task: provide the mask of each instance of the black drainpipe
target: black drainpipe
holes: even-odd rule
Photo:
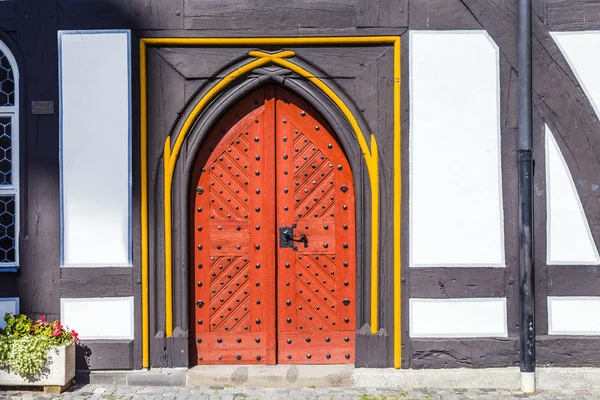
[[[517,139],[517,149],[519,176],[519,256],[520,278],[520,335],[521,351],[520,356],[521,390],[527,393],[535,392],[535,336],[533,272],[534,268],[533,255],[533,191],[532,180],[533,176],[532,137],[532,37],[531,14],[531,0],[518,0],[518,91],[519,123]]]

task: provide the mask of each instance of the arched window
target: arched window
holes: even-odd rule
[[[19,266],[18,247],[19,221],[19,164],[18,160],[19,116],[19,94],[18,90],[19,76],[16,61],[7,46],[0,41],[0,270],[13,269]]]

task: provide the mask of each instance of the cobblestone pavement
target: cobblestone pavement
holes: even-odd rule
[[[112,400],[133,399],[164,400],[187,399],[216,400],[214,399],[231,400],[280,399],[290,400],[294,399],[327,400],[456,400],[464,399],[485,400],[514,399],[575,399],[579,400],[600,399],[600,389],[591,391],[579,391],[571,390],[548,392],[542,392],[529,396],[517,391],[487,389],[483,390],[405,390],[407,391],[382,389],[308,388],[300,389],[294,388],[274,389],[223,387],[195,387],[191,388],[171,387],[147,387],[95,385],[74,385],[61,395],[47,395],[40,391],[19,391],[15,390],[3,391],[0,387],[0,400],[13,399],[33,400],[40,399],[58,399],[89,400],[104,399]]]

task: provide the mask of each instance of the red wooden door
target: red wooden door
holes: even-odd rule
[[[197,160],[194,178],[193,243],[195,304],[194,321],[198,364],[304,363],[315,364],[354,362],[355,290],[355,225],[354,190],[351,169],[331,130],[310,106],[292,93],[279,87],[268,86],[254,92],[228,112],[214,128]],[[281,231],[291,233],[293,228],[294,247],[281,247]]]
[[[275,307],[275,257],[274,170],[275,163],[273,125],[274,117],[274,101],[272,89],[264,89],[253,93],[226,114],[213,129],[198,158],[194,172],[198,178],[192,179],[194,200],[193,253],[195,302],[194,318],[197,358],[199,364],[223,364],[276,363]]]
[[[354,363],[355,302],[355,224],[354,189],[351,170],[341,148],[334,138],[331,130],[312,108],[292,93],[278,88],[276,103],[276,174],[277,220],[278,226],[294,226],[294,236],[306,235],[307,243],[296,242],[296,249],[278,247],[278,276],[277,283],[278,303],[278,363],[319,363]]]

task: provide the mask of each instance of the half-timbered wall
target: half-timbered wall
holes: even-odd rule
[[[267,82],[286,87],[311,104],[328,122],[341,144],[354,174],[356,210],[356,366],[371,367],[436,368],[505,366],[518,365],[518,222],[516,152],[517,109],[516,0],[353,0],[286,2],[263,0],[258,2],[181,0],[0,0],[0,41],[13,56],[20,75],[18,107],[14,111],[19,121],[19,269],[15,272],[0,271],[0,312],[6,310],[63,319],[89,333],[80,345],[78,367],[97,369],[187,365],[190,320],[188,203],[189,173],[206,134],[221,114],[252,90]],[[600,321],[594,317],[600,298],[598,247],[600,240],[600,184],[599,57],[599,1],[534,0],[533,47],[536,320],[539,365],[598,366]],[[235,69],[279,51],[293,51],[281,58],[294,66],[271,63],[251,70],[218,93],[192,125],[171,171],[165,163],[187,118],[217,83]],[[259,44],[189,44],[148,41],[140,53],[141,38],[247,38],[322,37],[321,43]],[[327,42],[326,37],[399,37],[400,42],[359,43]],[[70,61],[64,39],[85,40]],[[173,175],[171,196],[165,197],[165,170]],[[96,42],[116,36],[126,39],[108,47]],[[373,165],[377,165],[377,194],[371,186]],[[97,321],[111,318],[119,325],[113,329]],[[308,74],[332,89],[327,95]],[[166,231],[165,205],[173,228]],[[146,74],[140,86],[141,63]],[[75,70],[65,74],[69,61]],[[359,130],[365,143],[357,141]]]

